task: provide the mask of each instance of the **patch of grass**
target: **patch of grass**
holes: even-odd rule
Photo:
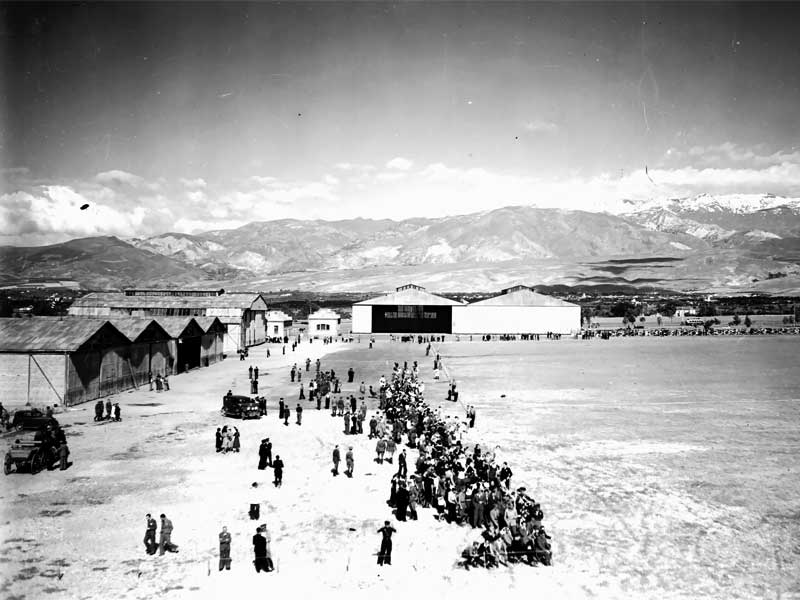
[[[105,566],[102,566],[98,567],[94,567],[93,566],[92,571],[104,571],[108,570],[109,567]]]
[[[67,591],[65,588],[48,587],[43,589],[43,592],[49,594],[59,593]]]
[[[177,586],[169,586],[163,589],[162,591],[166,593],[167,592],[175,590],[175,591],[184,589],[184,587],[180,585],[175,585]]]
[[[156,403],[152,402],[154,403],[130,403],[126,405],[129,406],[151,407],[161,406],[164,404],[162,403]]]

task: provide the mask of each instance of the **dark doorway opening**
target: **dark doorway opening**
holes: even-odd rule
[[[181,373],[193,368],[200,367],[201,345],[201,337],[191,337],[189,338],[183,338],[178,340],[177,348],[178,348],[177,372]]]

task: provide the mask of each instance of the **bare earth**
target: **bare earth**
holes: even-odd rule
[[[374,444],[364,436],[343,436],[342,423],[306,400],[303,425],[286,427],[277,419],[276,400],[281,394],[296,403],[297,385],[289,385],[288,366],[325,353],[322,366],[344,375],[349,366],[356,368],[356,382],[375,383],[394,361],[419,360],[432,405],[443,401],[446,385],[430,381],[431,358],[424,357],[424,346],[380,341],[372,351],[362,344],[304,344],[284,357],[274,345],[269,360],[263,347],[254,350],[248,363],[233,360],[171,379],[172,391],[160,394],[143,390],[119,395],[123,422],[94,424],[92,402],[57,415],[66,428],[75,465],[66,471],[10,474],[0,487],[0,591],[3,598],[247,598],[275,593],[290,597],[460,597],[528,595],[550,598],[800,598],[800,370],[800,338],[757,337],[753,338],[623,338],[606,341],[448,342],[439,349],[466,402],[477,406],[478,420],[471,439],[494,446],[542,506],[553,543],[554,567],[462,571],[454,567],[461,549],[478,532],[434,521],[428,508],[420,511],[420,521],[397,524],[392,567],[377,567],[378,527],[391,516],[386,503],[393,466],[372,463]],[[251,363],[261,368],[261,391],[270,398],[269,414],[259,421],[240,422],[219,416],[222,394],[248,392],[246,366]],[[142,542],[146,513],[166,513],[174,523],[179,553],[147,557]],[[268,575],[254,573],[250,540],[259,522],[268,523],[278,570]],[[257,471],[257,446],[268,435],[287,466],[282,489],[271,486],[272,471]],[[334,443],[355,446],[355,479],[330,477],[330,455]],[[229,456],[214,453],[214,430],[227,422],[242,432],[242,453]],[[224,524],[233,533],[233,571],[217,572],[217,535]],[[262,519],[251,522],[246,514],[251,501],[262,503]],[[459,415],[461,405],[449,404],[445,409]]]

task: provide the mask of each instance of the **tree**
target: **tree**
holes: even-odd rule
[[[750,328],[752,324],[752,322],[749,316],[750,315],[746,315],[744,320],[744,324],[746,328]]]
[[[593,307],[583,306],[581,309],[581,322],[588,328],[591,324],[592,317],[595,316]]]
[[[661,315],[659,314],[656,315],[657,324],[659,327],[663,325],[662,324],[663,320]]]
[[[644,323],[646,320],[645,316],[640,316],[639,321],[640,323]]]
[[[673,317],[677,309],[677,302],[669,300],[663,303],[660,303],[657,307],[657,312],[662,315],[666,317]]]
[[[731,323],[736,326],[740,325],[741,324],[741,320],[738,314],[734,314]]]

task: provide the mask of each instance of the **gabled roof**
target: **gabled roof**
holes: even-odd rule
[[[73,352],[98,335],[104,334],[116,344],[128,342],[128,338],[109,322],[102,319],[91,319],[48,317],[34,317],[30,318],[0,318],[0,352],[33,352],[37,353],[58,352]]]
[[[331,309],[325,308],[321,308],[314,312],[309,314],[308,317],[309,320],[315,319],[320,320],[327,320],[340,319],[340,315]]]
[[[156,320],[172,338],[191,337],[205,333],[205,329],[199,324],[196,317],[158,317]]]
[[[224,333],[227,329],[224,323],[217,317],[193,317],[197,324],[202,328],[205,333],[215,333],[220,332]]]
[[[158,322],[156,318],[118,317],[115,316],[102,319],[111,323],[132,342],[136,342],[148,329],[166,339],[170,337],[169,333]],[[69,317],[75,319],[83,317]]]
[[[468,306],[527,306],[550,307],[578,307],[579,305],[567,302],[557,298],[537,293],[533,289],[523,286],[515,286],[494,297],[479,301],[473,302]]]
[[[411,284],[398,288],[395,292],[374,298],[355,303],[355,305],[440,305],[459,306],[463,303],[429,293],[424,288]]]

